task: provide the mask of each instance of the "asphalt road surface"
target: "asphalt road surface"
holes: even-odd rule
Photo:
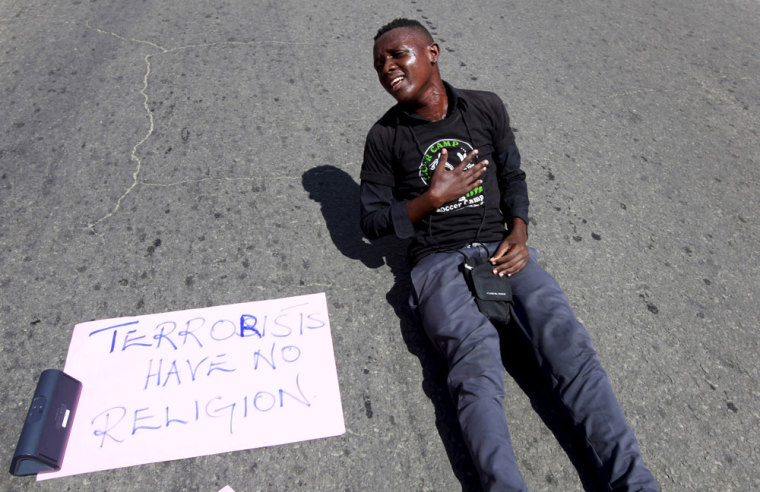
[[[760,126],[760,3],[754,0],[549,1],[368,2],[334,1],[223,1],[0,0],[0,395],[0,465],[7,470],[40,371],[63,367],[73,326],[78,322],[326,292],[347,432],[341,437],[87,474],[45,482],[0,475],[2,490],[191,490],[215,492],[227,484],[237,491],[477,491],[477,481],[461,442],[446,391],[444,370],[405,306],[408,285],[403,243],[363,240],[357,224],[358,176],[366,130],[394,102],[378,85],[371,64],[372,37],[379,26],[400,15],[424,21],[442,46],[441,73],[456,86],[495,91],[506,101],[522,155],[532,201],[530,239],[588,329],[652,471],[666,491],[760,490],[760,366],[758,362]],[[576,468],[511,377],[505,407],[521,469],[532,491],[583,490]]]

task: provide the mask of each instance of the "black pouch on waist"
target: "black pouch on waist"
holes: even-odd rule
[[[501,277],[493,273],[493,266],[488,261],[475,258],[467,258],[464,264],[464,274],[480,311],[496,326],[508,324],[511,318],[510,311],[512,300],[512,293],[509,278],[505,276]]]

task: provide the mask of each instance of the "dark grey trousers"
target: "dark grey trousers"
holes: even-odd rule
[[[418,311],[427,335],[449,364],[448,385],[456,406],[463,435],[478,471],[484,489],[490,491],[528,490],[517,467],[503,407],[505,370],[501,358],[499,335],[495,327],[480,313],[461,272],[462,254],[455,251],[432,254],[422,259],[411,271],[413,287],[410,302]],[[657,491],[658,487],[652,475],[644,466],[636,440],[615,397],[607,376],[596,355],[587,332],[574,315],[562,291],[552,276],[540,267],[536,260],[537,252],[531,248],[531,261],[522,271],[511,277],[515,324],[529,341],[554,396],[573,424],[574,430],[590,449],[595,467],[609,490]],[[459,250],[466,255],[485,257],[492,254],[498,243],[492,243],[485,246],[472,246]]]

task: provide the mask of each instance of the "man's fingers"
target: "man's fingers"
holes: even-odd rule
[[[511,276],[519,272],[528,264],[526,259],[521,258],[507,265],[497,269],[493,269],[495,273],[500,276]]]
[[[441,150],[441,154],[435,169],[434,174],[440,173],[444,171],[448,160],[448,152],[445,148]]]
[[[475,159],[478,154],[478,149],[473,149],[475,150],[470,151],[460,163],[455,167],[463,170]]]
[[[524,255],[523,252],[515,245],[511,245],[501,256],[494,255],[491,259],[491,262],[494,267],[493,272],[498,275],[502,276],[507,275],[512,275],[521,271],[528,262],[529,256],[526,251]]]
[[[489,165],[489,161],[487,160],[483,160],[468,171],[468,172],[472,172],[475,178],[478,178],[485,173],[488,165]]]
[[[478,186],[482,185],[483,181],[479,178],[485,173],[489,163],[486,159],[468,169],[462,168],[463,161],[455,171],[459,171],[464,179],[468,181],[468,192],[473,190]]]
[[[478,150],[474,149],[470,152],[469,152],[460,164],[460,165],[464,165],[465,168],[470,163],[476,158],[478,154]]]
[[[504,261],[504,256],[513,248],[513,244],[506,244],[502,243],[497,249],[494,254],[490,259],[490,262],[495,265],[495,264],[500,263]]]
[[[499,248],[495,253],[490,259],[491,264],[499,268],[504,268],[510,263],[514,261],[519,257],[519,252],[516,248],[514,244],[509,244]]]
[[[489,163],[488,160],[484,160],[472,166],[468,167],[478,154],[478,150],[474,149],[473,151],[469,152],[461,162],[455,166],[453,166],[453,170],[466,175],[472,175],[476,178],[485,172],[485,170]],[[448,150],[444,148],[442,150],[434,173],[443,172],[446,168],[448,161]]]

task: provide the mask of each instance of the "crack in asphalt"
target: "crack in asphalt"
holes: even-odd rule
[[[195,182],[200,182],[210,180],[247,181],[257,179],[252,177],[234,178],[209,178],[187,179],[168,184],[148,183],[140,181],[140,174],[142,170],[142,161],[138,155],[139,148],[153,135],[155,127],[155,121],[153,113],[149,106],[150,99],[147,93],[149,86],[149,78],[151,74],[151,58],[155,55],[176,53],[184,50],[222,46],[248,46],[260,44],[273,44],[313,46],[315,43],[270,40],[260,41],[224,41],[194,44],[171,48],[167,48],[150,41],[126,37],[115,32],[104,30],[92,25],[87,20],[84,26],[101,34],[112,36],[124,42],[143,44],[160,51],[157,53],[148,53],[144,58],[146,69],[143,79],[143,85],[139,93],[143,98],[143,107],[148,117],[149,125],[147,132],[144,137],[134,145],[130,153],[130,160],[135,163],[135,169],[132,175],[133,181],[118,198],[112,209],[104,215],[85,226],[97,235],[96,226],[115,215],[120,209],[123,201],[138,185],[155,186],[172,186]]]

